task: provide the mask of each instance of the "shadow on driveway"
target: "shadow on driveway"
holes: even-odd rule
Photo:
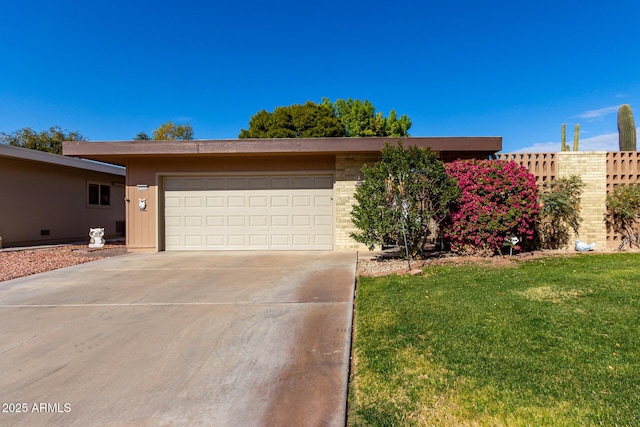
[[[343,426],[345,419],[356,254],[335,252],[167,252],[148,254],[130,254],[0,283],[0,371],[3,403],[15,405],[0,414],[0,425],[196,425],[235,426],[314,425]]]

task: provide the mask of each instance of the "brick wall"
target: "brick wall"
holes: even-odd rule
[[[596,242],[596,249],[607,249],[607,232],[604,217],[606,210],[606,189],[607,181],[606,152],[561,152],[557,154],[558,178],[567,177],[574,175],[580,176],[584,184],[581,200],[581,216],[583,220],[580,226],[578,239],[586,243]],[[576,238],[572,235],[568,246],[573,249]]]
[[[369,251],[366,246],[354,241],[350,236],[350,233],[358,231],[351,221],[351,216],[352,206],[356,203],[354,195],[358,181],[362,179],[361,169],[364,164],[372,164],[380,160],[380,155],[336,155],[336,181],[334,185],[334,192],[336,212],[335,213],[336,228],[335,235],[335,249],[339,251]]]
[[[617,185],[626,184],[640,183],[640,152],[636,151],[624,151],[620,152],[607,152],[607,195],[610,194]],[[607,240],[608,248],[616,248],[622,243],[622,236],[608,229]]]
[[[561,152],[559,153],[532,153],[498,154],[496,159],[514,161],[522,166],[526,167],[536,178],[538,185],[553,180],[557,177],[564,177],[572,175],[579,175],[586,184],[582,198],[582,205],[581,214],[583,218],[583,222],[579,230],[579,240],[591,243],[595,240],[599,249],[610,249],[617,248],[621,241],[621,237],[607,229],[603,219],[606,212],[606,195],[610,193],[616,185],[640,183],[640,152]],[[575,244],[573,239],[570,244]]]
[[[526,168],[536,177],[536,182],[539,186],[544,183],[554,180],[557,175],[557,153],[516,153],[514,154],[497,154],[496,159],[500,160],[513,161]]]

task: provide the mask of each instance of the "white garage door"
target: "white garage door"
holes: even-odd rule
[[[333,177],[328,175],[289,175],[285,176],[177,176],[164,178],[165,250],[332,250],[334,226],[333,210]]]

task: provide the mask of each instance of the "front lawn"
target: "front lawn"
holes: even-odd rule
[[[425,268],[425,275],[358,279],[355,316],[352,371],[349,393],[349,426],[356,426],[601,426],[640,426],[640,254],[589,255],[562,258],[546,258],[520,263],[515,267],[491,268],[479,266],[445,266]]]

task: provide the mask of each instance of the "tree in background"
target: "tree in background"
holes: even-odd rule
[[[19,130],[8,134],[4,132],[0,133],[0,143],[42,151],[57,154],[62,154],[62,141],[82,141],[87,139],[76,131],[70,131],[64,130],[57,126],[53,126],[49,130],[45,130],[40,132],[35,131],[28,127]]]
[[[144,131],[140,131],[134,138],[134,140],[140,141],[147,140],[151,140],[151,137]]]
[[[362,101],[349,98],[346,100],[339,99],[332,105],[330,101],[326,98],[322,101],[333,108],[337,117],[341,120],[345,127],[346,131],[346,136],[353,137],[382,136],[404,137],[409,135],[408,131],[412,124],[408,116],[402,115],[399,120],[393,108],[386,119],[381,112],[376,113],[375,108],[368,100]]]
[[[327,104],[317,104],[308,100],[304,105],[296,104],[276,108],[272,113],[262,110],[250,119],[248,130],[242,129],[239,138],[297,138],[320,137],[334,137],[345,136],[344,126]]]
[[[382,150],[382,160],[373,165],[362,167],[364,179],[356,189],[355,196],[357,204],[352,207],[351,219],[360,232],[350,234],[354,240],[367,245],[371,250],[378,244],[403,244],[402,221],[404,219],[407,241],[407,249],[414,256],[418,256],[422,253],[430,228],[440,223],[448,214],[450,205],[455,201],[459,193],[455,181],[448,176],[443,163],[435,157],[433,152],[413,146],[404,149],[402,143],[392,147],[388,142]]]
[[[395,136],[399,137],[408,136],[408,130],[411,126],[411,120],[405,115],[399,118],[393,109],[387,119],[380,113],[376,113],[374,107],[368,100],[362,101],[349,99],[345,100],[338,99],[334,104],[325,97],[320,105],[308,100],[304,105],[296,104],[289,106],[277,107],[272,113],[263,109],[250,118],[248,130],[242,129],[238,138],[294,138],[317,137],[332,137]]]
[[[571,229],[576,237],[582,219],[580,215],[581,205],[581,196],[584,184],[580,176],[572,175],[573,176],[560,178],[544,184],[539,199],[541,207],[539,234],[541,246],[546,249],[559,249],[566,246],[569,240]]]
[[[152,131],[154,141],[155,140],[192,140],[194,136],[193,130],[189,123],[182,125],[176,125],[171,120],[162,124],[156,129]],[[142,132],[137,135],[140,136],[149,136]]]
[[[619,147],[620,151],[636,151],[636,129],[631,108],[629,104],[624,104],[619,108],[618,113]]]

